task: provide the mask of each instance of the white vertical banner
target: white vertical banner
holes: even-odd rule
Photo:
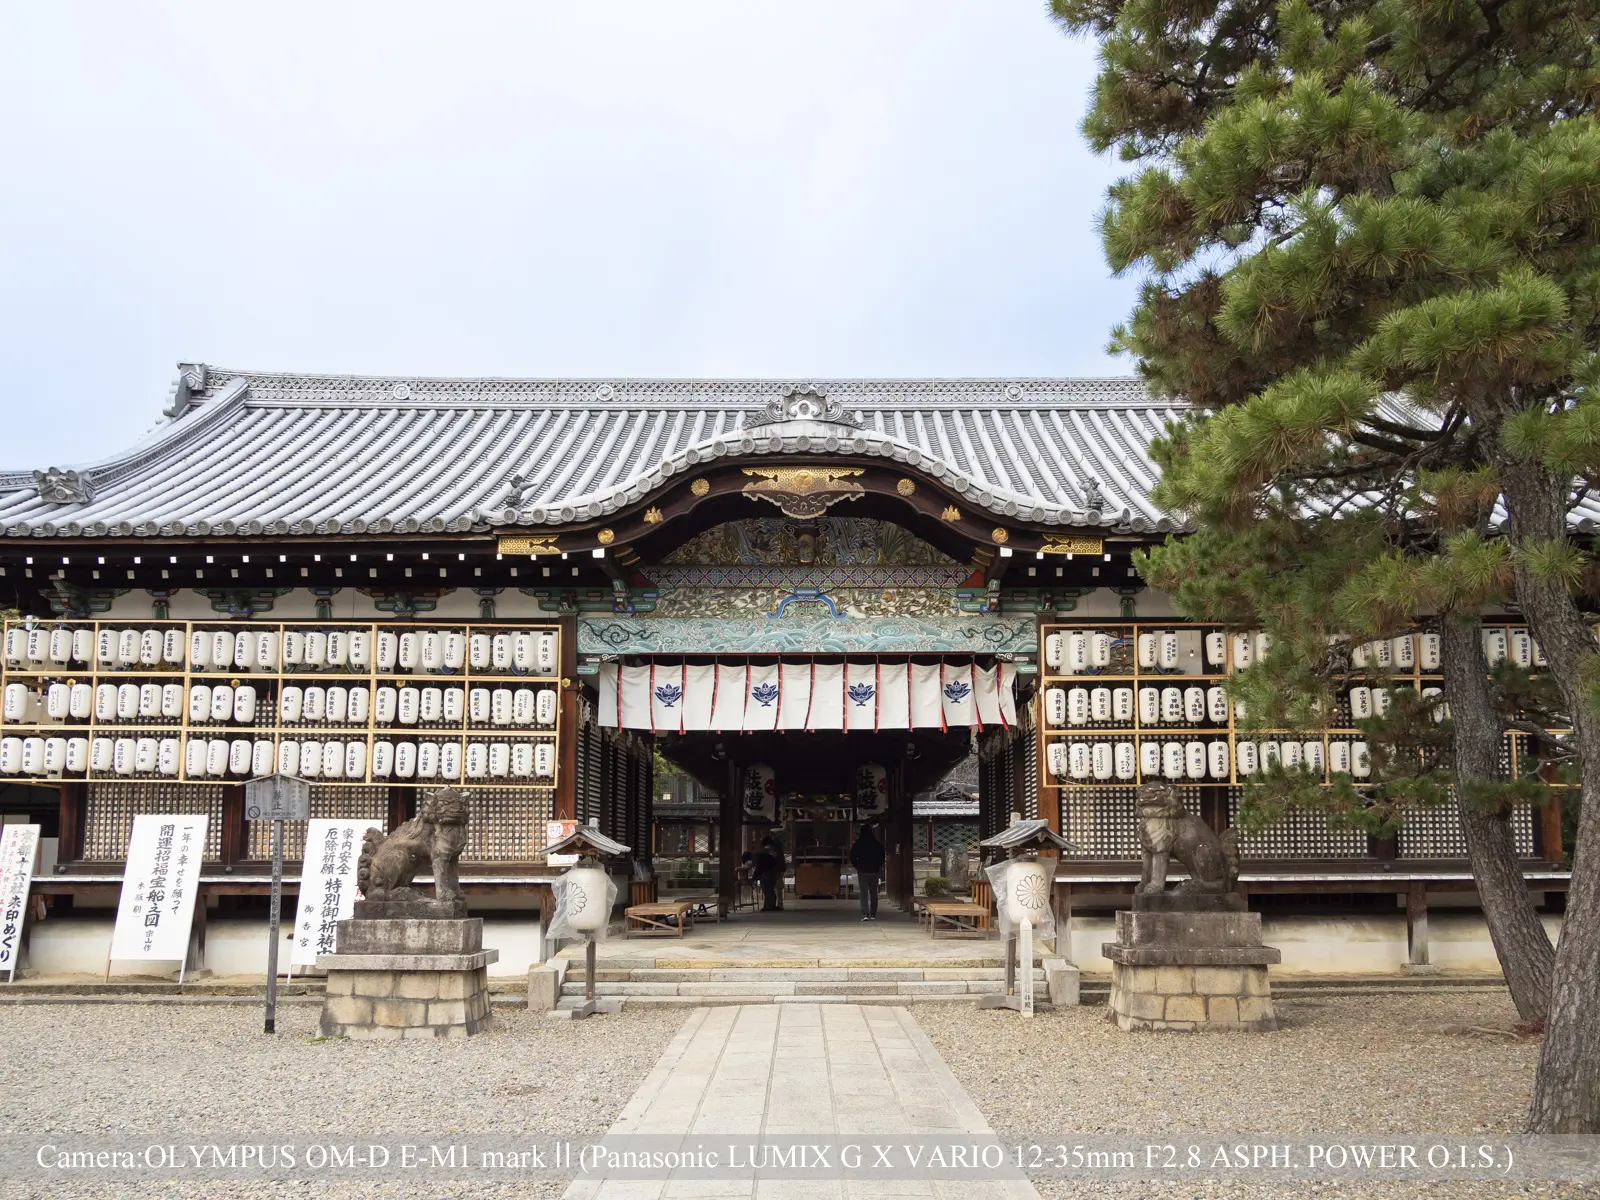
[[[877,727],[881,729],[909,729],[911,725],[910,690],[910,673],[908,663],[880,663],[878,674]]]
[[[845,700],[843,689],[844,679],[844,663],[815,664],[810,709],[807,727],[814,730],[839,730],[844,728]]]
[[[1009,727],[1017,724],[1017,717],[1014,688],[1017,670],[1013,662],[1001,662],[997,668],[998,677],[997,686],[1001,713],[1005,725]]]
[[[1010,723],[1003,721],[997,680],[998,668],[986,668],[974,671],[974,703],[977,723],[983,727],[999,726]]]
[[[712,707],[715,694],[716,664],[684,665],[684,690],[682,728],[687,731],[699,731],[712,729]]]
[[[811,702],[813,665],[809,663],[785,663],[780,665],[781,696],[779,702],[778,728],[788,730],[802,730],[806,728]]]
[[[38,824],[8,824],[0,832],[0,972],[4,972],[8,979],[14,979],[20,955],[28,901],[41,828]]]
[[[620,723],[619,701],[620,665],[613,663],[601,663],[596,677],[598,698],[597,711],[598,724],[604,727],[617,727]]]
[[[944,724],[943,712],[944,706],[941,691],[942,663],[926,664],[911,663],[910,668],[910,723],[913,728],[942,728]]]
[[[971,664],[948,664],[941,664],[940,677],[940,690],[943,720],[947,727],[970,727],[976,723],[975,710],[975,667]]]
[[[742,729],[752,731],[765,731],[777,728],[780,693],[779,669],[777,664],[751,665],[747,670],[748,687]]]
[[[206,815],[163,815],[141,814],[134,817],[111,949],[111,960],[185,961],[208,822]]]
[[[743,730],[748,688],[746,667],[717,664],[714,669],[713,680],[714,696],[711,711],[710,728],[721,731],[738,731]]]
[[[625,728],[642,729],[652,729],[652,700],[650,692],[650,666],[628,665],[621,668],[620,681],[620,725]]]
[[[366,829],[373,828],[383,832],[383,823],[372,820],[341,820],[314,818],[308,821],[296,917],[292,938],[290,965],[314,965],[318,954],[334,954],[337,921],[350,919],[357,896],[356,870]]]
[[[684,686],[682,665],[656,665],[651,670],[650,690],[652,728],[663,732],[679,732],[682,726]]]
[[[876,663],[859,663],[851,662],[845,667],[845,682],[844,729],[852,731],[876,729],[877,717],[878,668]]]

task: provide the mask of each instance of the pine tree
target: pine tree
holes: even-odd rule
[[[1507,720],[1483,674],[1472,598],[1500,593],[1514,597],[1543,647],[1580,767],[1580,812],[1566,922],[1551,969],[1546,1032],[1528,1125],[1533,1132],[1600,1132],[1600,660],[1583,605],[1595,573],[1587,547],[1571,537],[1568,514],[1600,462],[1600,121],[1600,0],[1051,0],[1062,22],[1100,39],[1102,64],[1085,130],[1092,143],[1144,168],[1113,187],[1101,230],[1113,267],[1151,272],[1136,310],[1113,344],[1134,354],[1154,391],[1186,398],[1210,416],[1174,432],[1163,450],[1169,501],[1233,530],[1289,522],[1290,575],[1327,573],[1346,601],[1316,600],[1338,631],[1381,624],[1415,602],[1439,604],[1453,727],[1451,769],[1469,798],[1498,772],[1482,755]],[[1198,545],[1189,564],[1166,560],[1196,594],[1227,591],[1216,581],[1227,555],[1203,559]],[[1314,697],[1314,620],[1301,629],[1288,609],[1290,642]],[[1359,558],[1325,562],[1314,537],[1353,538]],[[1491,924],[1518,913],[1489,913],[1497,880],[1479,876]],[[1317,520],[1300,523],[1294,505],[1309,498]],[[1414,770],[1416,800],[1428,770]]]

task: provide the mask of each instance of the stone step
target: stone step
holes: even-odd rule
[[[851,1004],[874,1005],[939,1004],[974,1004],[980,998],[978,992],[956,995],[936,995],[910,996],[899,994],[835,995],[784,995],[672,996],[628,996],[623,1001],[624,1007],[688,1008],[780,1004]],[[572,1010],[583,1002],[581,998],[563,997],[557,1003],[557,1010]]]
[[[766,982],[867,982],[941,980],[1002,980],[1005,976],[1004,967],[984,967],[810,968],[745,968],[731,966],[719,968],[662,968],[596,969],[596,982],[638,982],[671,983],[737,981]],[[568,967],[567,980],[584,980],[587,972],[581,967]],[[1043,967],[1036,967],[1034,973],[1037,980],[1044,977]]]
[[[732,981],[673,983],[669,982],[595,981],[596,996],[671,996],[694,997],[743,996],[779,997],[876,995],[919,996],[990,994],[1004,990],[1003,980],[913,980],[866,982]],[[585,983],[567,980],[563,983],[562,996],[583,997],[586,991]],[[1046,986],[1041,972],[1035,987],[1042,992]]]

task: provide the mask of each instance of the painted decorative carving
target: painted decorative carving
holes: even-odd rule
[[[708,494],[710,490],[710,485],[707,479],[701,477],[692,481],[691,486],[691,490],[692,494],[698,497],[702,497]]]
[[[754,413],[747,416],[743,427],[747,429],[790,421],[805,420],[859,427],[863,424],[858,416],[845,410],[839,401],[827,395],[814,386],[806,385],[787,389]]]
[[[1032,615],[989,615],[967,614],[936,617],[891,617],[841,620],[829,616],[757,617],[753,619],[581,617],[578,622],[578,652],[597,655],[702,653],[706,646],[717,646],[720,653],[899,653],[918,651],[966,654],[1031,653],[1037,646],[1037,622]]]
[[[946,507],[941,514],[941,519],[948,522],[956,522],[961,520],[962,516],[958,508],[952,505]]]
[[[830,506],[843,499],[855,499],[864,494],[864,486],[850,478],[865,473],[859,468],[802,467],[745,468],[744,473],[755,478],[742,489],[746,495],[774,502],[786,516],[798,519],[811,519],[823,515]]]
[[[87,472],[50,467],[43,471],[34,471],[33,476],[36,489],[40,498],[48,503],[59,504],[70,504],[87,503],[95,498],[95,490],[92,478]]]
[[[901,496],[908,497],[912,496],[916,490],[916,484],[911,478],[901,478],[896,485],[896,490]]]

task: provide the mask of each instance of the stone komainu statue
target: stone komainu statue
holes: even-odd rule
[[[418,815],[386,837],[374,829],[367,830],[357,868],[357,882],[366,901],[409,900],[422,898],[409,886],[418,872],[428,866],[434,878],[437,901],[463,900],[458,873],[458,859],[466,843],[469,803],[467,793],[446,787],[425,797]]]
[[[1170,861],[1175,858],[1191,875],[1177,890],[1185,893],[1222,894],[1234,891],[1240,869],[1237,831],[1231,828],[1219,836],[1206,823],[1186,810],[1174,786],[1163,782],[1147,782],[1140,787],[1137,804],[1142,860],[1140,892],[1148,894],[1164,892]]]

